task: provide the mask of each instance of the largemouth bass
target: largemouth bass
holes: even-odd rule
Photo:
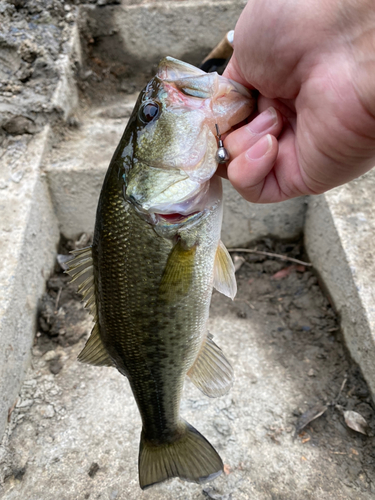
[[[114,366],[128,379],[142,418],[142,427],[139,456],[139,481],[142,489],[172,477],[197,482],[209,481],[222,473],[223,463],[216,451],[198,431],[180,417],[179,408],[184,379],[187,374],[195,385],[209,397],[224,395],[231,386],[233,373],[232,366],[206,330],[213,286],[233,299],[237,290],[232,260],[220,239],[222,212],[221,180],[215,175],[217,142],[215,135],[215,123],[223,134],[249,115],[253,104],[248,91],[240,85],[214,73],[208,74],[190,65],[168,57],[160,63],[156,75],[141,92],[125,131],[112,159],[103,184],[98,206],[92,247],[76,251],[68,271],[73,278],[80,280],[79,289],[94,317],[95,325],[85,347],[79,356],[80,361],[98,366]]]

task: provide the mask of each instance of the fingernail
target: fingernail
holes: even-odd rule
[[[272,145],[272,138],[270,134],[267,134],[254,144],[246,153],[246,157],[251,160],[257,160],[263,157],[270,149]]]
[[[270,107],[255,118],[252,122],[248,124],[247,128],[250,132],[254,134],[258,134],[263,132],[267,130],[278,123],[278,119],[276,111],[273,107]]]

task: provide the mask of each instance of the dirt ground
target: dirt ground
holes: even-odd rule
[[[188,381],[182,402],[181,413],[215,445],[225,461],[225,474],[211,484],[193,485],[176,479],[145,492],[137,488],[137,461],[140,420],[127,381],[112,368],[96,368],[80,364],[75,360],[91,327],[91,321],[72,285],[56,263],[57,273],[48,280],[48,291],[42,302],[32,362],[19,398],[10,415],[10,424],[0,449],[1,499],[98,499],[233,499],[371,499],[375,493],[374,410],[366,384],[344,347],[336,315],[319,287],[317,279],[310,267],[257,254],[232,253],[245,259],[237,273],[238,294],[234,302],[214,291],[210,316],[210,331],[234,364],[236,381],[229,395],[215,400],[203,396]],[[257,245],[257,251],[275,252],[299,259],[304,258],[300,243],[282,243],[266,239]],[[344,411],[355,411],[367,421],[366,436],[347,427],[344,417]],[[297,434],[297,429],[324,410],[324,414],[309,423]],[[66,241],[60,250],[66,252],[73,244]],[[81,246],[88,242],[83,237]]]

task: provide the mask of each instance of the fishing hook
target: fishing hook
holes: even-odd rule
[[[217,163],[222,164],[228,162],[230,157],[228,152],[224,146],[221,138],[221,134],[219,133],[219,129],[217,124],[215,124],[216,131],[217,133],[218,145],[218,149],[216,153],[215,158]]]

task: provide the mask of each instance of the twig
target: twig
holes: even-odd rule
[[[18,400],[18,399],[17,397],[13,404],[8,410],[8,419],[7,417],[8,424],[10,422],[11,418],[11,416],[17,404]]]
[[[55,311],[59,310],[58,309],[58,306],[62,290],[62,287],[59,287],[59,288],[55,302]]]
[[[345,375],[338,394],[336,398],[332,401],[331,406],[333,406],[338,409],[340,409],[340,405],[338,405],[338,402],[344,389],[348,379],[347,376],[348,375]]]
[[[309,267],[313,265],[312,264],[307,262],[302,261],[294,258],[279,254],[262,251],[243,248],[232,248],[227,250],[230,252],[237,252],[250,253],[268,256],[271,257],[278,258],[285,261],[289,261]]]
[[[339,393],[336,399],[339,400],[339,399],[346,384],[348,379],[346,375],[341,385]]]

